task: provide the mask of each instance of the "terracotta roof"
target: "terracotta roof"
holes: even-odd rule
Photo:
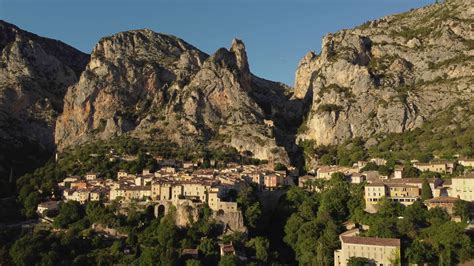
[[[182,251],[182,255],[198,255],[198,249],[183,249]]]
[[[429,163],[436,164],[450,164],[454,163],[454,161],[448,160],[443,160],[439,159],[441,160],[433,160]]]
[[[458,199],[460,198],[446,196],[442,196],[440,197],[433,198],[431,199],[425,200],[425,202],[430,203],[453,203],[461,199]]]
[[[357,236],[341,236],[341,239],[343,243],[350,244],[368,245],[381,246],[389,246],[400,247],[400,239],[388,238],[363,237]]]
[[[459,179],[474,179],[474,173],[470,173],[470,174],[463,176],[454,177],[452,178]]]
[[[395,187],[413,188],[419,188],[416,186],[410,185],[402,183],[390,184],[390,183],[386,185],[390,188]]]
[[[315,179],[316,177],[308,175],[304,175],[306,176],[300,176],[299,178],[300,180],[304,180]]]
[[[420,166],[430,166],[433,164],[429,163],[424,163],[416,162],[414,165],[415,167]]]
[[[60,202],[58,201],[45,201],[47,202],[43,202],[39,204],[38,203],[38,207],[48,208],[52,208],[57,207]]]
[[[366,185],[366,187],[378,187],[385,186],[385,184],[381,181],[377,181],[379,180],[375,181],[371,183]]]
[[[389,184],[405,184],[409,183],[416,184],[422,184],[424,179],[422,178],[402,178],[400,179],[390,179],[384,180],[384,183]],[[439,179],[437,178],[428,178],[428,182],[430,183],[434,183]]]
[[[222,246],[223,253],[224,252],[226,253],[231,252],[235,252],[235,250],[232,244],[226,244]]]

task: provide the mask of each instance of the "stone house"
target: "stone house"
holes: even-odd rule
[[[438,207],[444,209],[448,214],[452,215],[453,213],[454,204],[455,202],[461,200],[458,198],[446,196],[441,196],[443,197],[437,197],[430,199],[424,201],[425,205],[427,206],[428,210],[434,208]]]
[[[59,201],[48,201],[40,203],[39,203],[37,207],[37,211],[36,211],[39,215],[43,215],[46,212],[54,211],[58,211],[61,202]]]
[[[264,177],[264,185],[266,189],[273,190],[277,188],[281,185],[282,185],[283,178],[279,175],[275,174],[266,174]]]
[[[470,167],[474,168],[474,158],[462,158],[464,159],[460,159],[459,158],[458,163],[461,165],[465,167]]]
[[[86,180],[91,181],[97,179],[98,175],[97,173],[89,172],[88,174],[87,172],[85,176]]]
[[[348,265],[348,262],[351,257],[367,258],[373,265],[387,266],[392,265],[395,260],[400,260],[401,243],[400,239],[390,238],[386,238],[364,237],[358,236],[359,232],[358,228],[353,230],[348,231],[340,235],[339,237],[341,244],[341,249],[334,251],[334,266],[344,266]]]
[[[456,177],[451,179],[451,187],[448,191],[449,196],[461,199],[467,201],[474,201],[474,173],[471,174],[467,176],[462,176]]]

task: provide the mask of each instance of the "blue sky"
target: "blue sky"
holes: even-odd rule
[[[178,36],[210,55],[220,47],[229,47],[234,37],[242,39],[246,45],[252,72],[261,77],[293,85],[295,71],[299,61],[307,52],[313,50],[319,52],[321,45],[321,39],[326,33],[353,27],[367,21],[390,14],[403,12],[432,3],[435,0],[324,0],[232,0],[103,0],[0,0],[0,18],[39,35],[60,40],[85,52],[89,53],[100,38],[121,31],[144,28]]]

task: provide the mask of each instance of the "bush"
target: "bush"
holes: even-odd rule
[[[274,170],[277,171],[286,171],[288,170],[286,166],[283,164],[279,162],[277,162],[274,167]]]
[[[333,104],[322,104],[318,106],[317,111],[318,113],[331,112],[335,112],[337,113],[343,110],[343,107],[339,105]]]

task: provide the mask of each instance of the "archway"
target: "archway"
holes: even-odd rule
[[[166,211],[166,207],[162,204],[158,205],[156,210],[155,215],[157,218],[160,217],[164,216]]]

